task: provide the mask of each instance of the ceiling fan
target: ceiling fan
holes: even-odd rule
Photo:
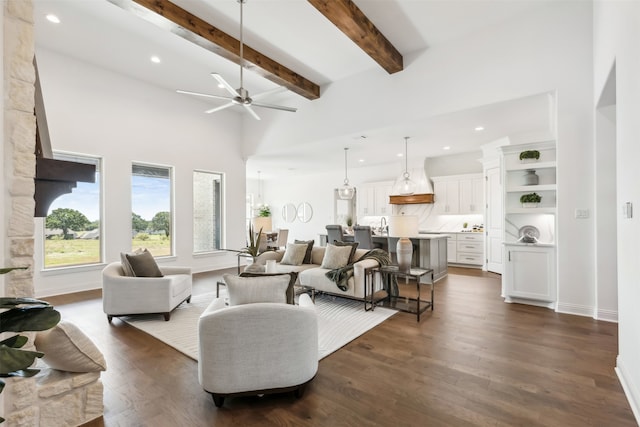
[[[219,86],[227,90],[232,95],[228,97],[181,90],[177,90],[178,93],[210,98],[227,100],[228,102],[220,106],[205,111],[205,113],[212,113],[237,105],[243,106],[256,120],[260,120],[258,114],[253,110],[252,106],[274,109],[291,112],[297,112],[296,108],[263,103],[253,102],[272,94],[286,90],[286,87],[278,87],[274,89],[257,94],[252,97],[249,96],[249,92],[243,87],[243,72],[244,68],[243,49],[243,4],[248,0],[237,0],[240,6],[240,87],[235,89],[219,74],[214,72],[210,74],[218,81]]]

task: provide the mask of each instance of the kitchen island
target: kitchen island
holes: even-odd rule
[[[412,266],[427,269],[433,269],[433,281],[435,282],[447,276],[448,272],[447,265],[447,240],[450,236],[447,234],[419,234],[414,236],[409,237],[413,245],[413,251]],[[384,235],[376,234],[372,236],[373,242],[381,245],[384,250],[388,251],[388,235]],[[327,242],[327,234],[319,234],[321,246],[325,246]],[[345,235],[342,241],[353,241],[353,235]],[[429,280],[422,283],[430,283],[431,278],[430,275],[425,275],[422,280]],[[392,248],[392,252],[395,253],[395,248]]]

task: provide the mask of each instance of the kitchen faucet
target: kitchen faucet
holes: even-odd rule
[[[383,233],[386,231],[387,223],[386,217],[382,216],[384,217],[381,217],[380,226],[380,232]],[[384,222],[384,227],[383,225]]]

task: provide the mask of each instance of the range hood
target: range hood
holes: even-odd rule
[[[403,205],[404,204],[427,204],[434,203],[434,193],[429,193],[417,194],[415,193],[410,195],[389,195],[390,199],[389,204]]]
[[[434,196],[433,187],[423,168],[414,168],[409,171],[410,177],[416,184],[416,189],[414,193],[409,195],[399,195],[397,189],[400,188],[400,184],[403,180],[405,176],[400,176],[396,181],[394,185],[392,195],[390,195],[390,204],[400,205],[405,204],[429,204],[434,203]]]

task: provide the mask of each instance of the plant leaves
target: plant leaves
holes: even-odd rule
[[[7,268],[0,268],[0,275],[9,273],[10,272],[14,270],[25,270],[29,267],[11,267]]]
[[[0,308],[12,308],[17,306],[26,305],[33,305],[48,306],[52,306],[48,302],[32,298],[20,298],[0,297]]]
[[[35,375],[27,368],[32,365],[36,357],[42,357],[45,353],[11,348],[0,344],[0,375],[9,375],[11,374],[19,376],[30,376]],[[18,372],[18,371],[26,370],[23,372]]]
[[[8,338],[2,341],[0,341],[0,345],[6,345],[7,347],[16,348],[21,348],[28,342],[28,338],[24,336],[20,335],[15,335],[13,336]]]
[[[26,307],[15,307],[7,311],[0,313],[0,332],[44,331],[51,328],[57,324],[60,320],[60,313],[51,306],[41,307],[43,306],[28,306]]]

